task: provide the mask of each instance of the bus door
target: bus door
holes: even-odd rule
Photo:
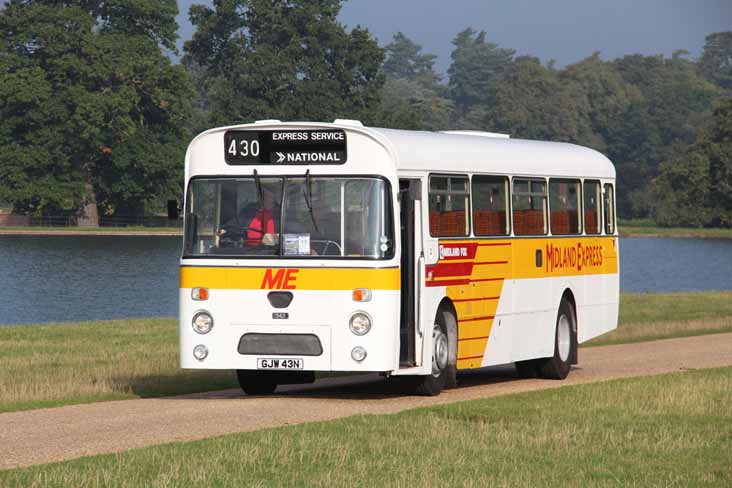
[[[420,305],[424,284],[424,255],[422,245],[422,183],[420,179],[400,179],[399,186],[400,220],[401,242],[401,300],[400,323],[400,367],[404,368],[416,366],[420,366],[422,361],[422,340],[423,332],[420,327]]]

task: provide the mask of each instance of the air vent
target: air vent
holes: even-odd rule
[[[363,123],[361,121],[352,119],[336,119],[333,124],[341,125],[357,127],[364,127]]]
[[[465,135],[482,137],[499,138],[510,138],[510,134],[495,133],[482,131],[472,130],[454,130],[450,131],[441,131],[441,133],[456,135]]]

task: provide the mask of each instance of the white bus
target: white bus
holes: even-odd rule
[[[408,376],[418,393],[433,395],[456,384],[456,371],[515,362],[520,376],[563,379],[577,360],[577,345],[617,327],[619,297],[617,232],[615,222],[615,171],[611,162],[598,152],[571,144],[517,140],[497,134],[464,131],[442,133],[366,128],[359,121],[337,120],[333,124],[269,121],[207,130],[192,141],[186,155],[185,237],[180,272],[180,363],[183,368],[236,370],[241,389],[250,394],[271,394],[279,384],[312,382],[316,371],[377,372],[390,376]]]

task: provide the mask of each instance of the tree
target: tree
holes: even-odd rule
[[[486,41],[486,35],[485,31],[477,32],[470,27],[458,34],[452,42],[455,47],[451,55],[452,62],[448,70],[450,96],[458,111],[458,115],[464,117],[471,109],[490,106],[495,97],[497,84],[511,64],[515,53],[512,49],[499,48],[497,44]]]
[[[688,53],[678,50],[672,57],[632,55],[614,61],[613,65],[626,83],[640,92],[640,99],[634,99],[618,125],[613,128],[607,139],[608,153],[617,166],[618,178],[618,213],[625,217],[648,217],[652,206],[643,203],[652,201],[648,198],[648,183],[658,176],[661,161],[671,161],[690,144],[694,143],[699,128],[704,126],[711,115],[712,102],[719,94],[719,89],[699,76],[695,65],[685,58]]]
[[[705,79],[727,90],[732,90],[732,31],[709,34],[706,38],[706,42],[700,59],[698,65],[699,71]]]
[[[386,76],[393,79],[418,80],[425,82],[428,86],[439,82],[439,77],[434,71],[434,63],[437,56],[429,53],[422,53],[422,47],[411,40],[401,32],[397,32],[394,36],[393,41],[384,47],[386,57],[383,66],[383,70]]]
[[[712,202],[714,217],[713,225],[732,227],[732,98],[726,98],[717,104],[713,113],[713,123],[710,133],[707,151],[710,168],[710,195]]]
[[[573,142],[579,142],[587,139],[591,130],[589,119],[589,103],[580,85],[570,80],[561,80],[557,73],[543,67],[537,58],[527,57],[519,57],[508,69],[496,87],[495,101],[487,116],[484,125],[510,134],[514,137],[533,139]]]
[[[642,97],[640,91],[632,85],[627,84],[612,63],[601,61],[599,52],[575,64],[566,67],[559,75],[561,80],[571,80],[577,83],[582,87],[589,105],[589,116],[592,127],[592,133],[589,139],[581,142],[602,152],[606,152],[608,148],[608,140],[612,144],[618,128],[623,122],[633,104],[641,101]]]
[[[151,0],[59,3],[51,0],[12,0],[0,13],[0,195],[0,199],[12,202],[16,211],[39,213],[77,213],[80,224],[97,225],[99,212],[119,214],[139,214],[147,204],[178,193],[186,123],[189,115],[190,84],[183,67],[173,66],[161,51],[160,45],[174,50],[177,6],[174,0],[155,2]]]
[[[368,31],[358,27],[349,32],[336,20],[343,0],[217,0],[212,8],[200,5],[192,6],[190,12],[191,20],[197,30],[192,39],[186,43],[184,63],[195,63],[204,71],[207,81],[204,86],[210,104],[212,124],[226,124],[265,118],[297,120],[330,120],[339,116],[356,117],[378,103],[383,77],[379,71],[384,54]]]
[[[654,185],[655,205],[655,218],[658,225],[671,226],[721,226],[732,227],[732,99],[727,98],[718,103],[714,110],[712,127],[700,132],[694,144],[670,161],[661,165],[660,173]]]
[[[394,36],[394,40],[385,47],[386,57],[383,68],[387,79],[381,91],[380,104],[367,118],[370,124],[394,128],[418,130],[443,130],[448,128],[453,107],[451,101],[446,97],[447,93],[446,87],[439,83],[440,77],[434,70],[435,55],[421,52],[423,48],[400,32]]]
[[[444,130],[448,128],[453,107],[451,101],[419,82],[402,78],[395,79],[388,78],[382,90],[381,101],[377,109],[365,119],[370,125],[413,130]]]

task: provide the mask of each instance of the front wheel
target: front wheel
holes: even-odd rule
[[[576,323],[575,314],[572,306],[568,301],[563,299],[559,308],[556,324],[554,353],[552,357],[541,360],[538,364],[538,370],[540,377],[548,379],[565,379],[570,371],[572,360],[576,355],[577,342],[576,335]]]
[[[415,377],[416,384],[415,391],[418,395],[431,396],[439,395],[444,388],[454,386],[456,373],[454,364],[450,364],[450,348],[456,347],[456,344],[451,344],[447,330],[447,323],[454,319],[449,312],[439,311],[432,332],[432,371],[430,375],[421,376]]]
[[[237,370],[236,372],[238,382],[242,390],[248,395],[268,395],[273,393],[278,386],[276,382],[272,381],[272,378],[267,375],[260,372],[248,370]]]

